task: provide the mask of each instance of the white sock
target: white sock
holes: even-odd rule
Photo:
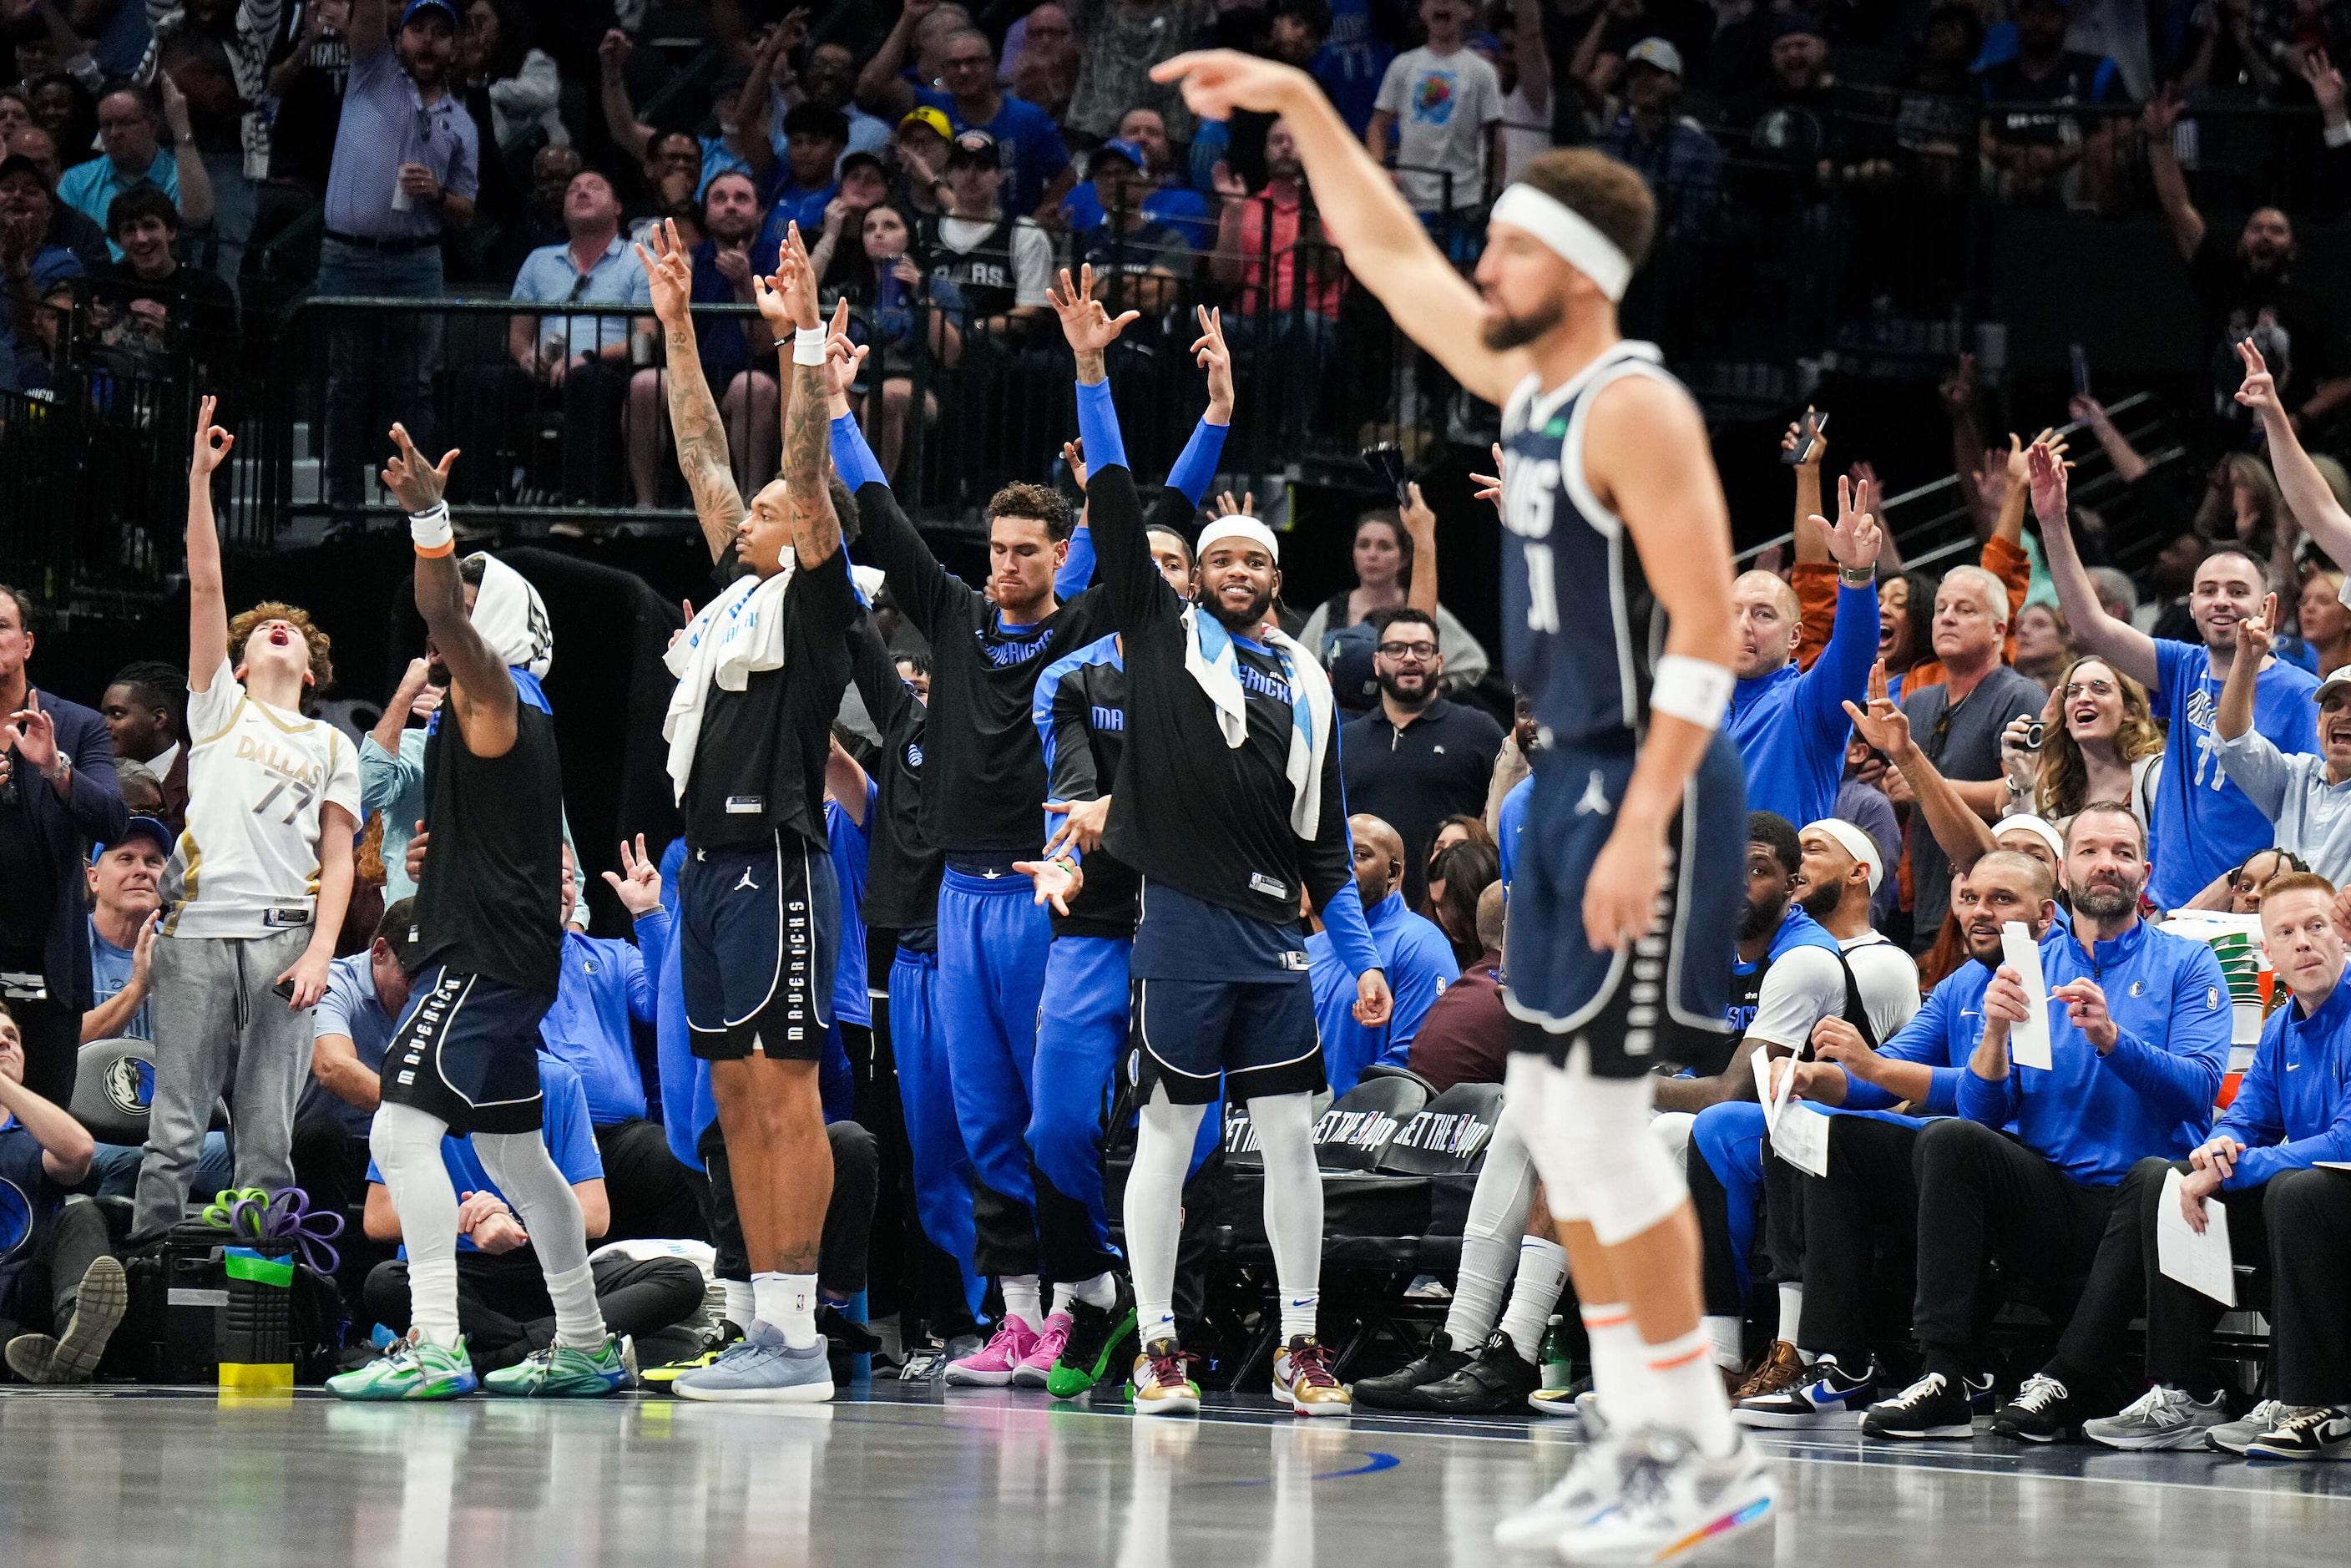
[[[1710,1344],[1714,1364],[1736,1372],[1744,1366],[1743,1343],[1743,1320],[1738,1317],[1708,1316],[1703,1320],[1703,1329]]]
[[[753,1288],[748,1281],[721,1280],[721,1283],[725,1295],[725,1318],[739,1329],[747,1331],[757,1317]]]
[[[420,1340],[444,1348],[455,1348],[461,1337],[457,1310],[456,1262],[454,1258],[429,1261],[412,1260],[409,1266],[413,1330]]]
[[[1519,1260],[1519,1249],[1502,1238],[1465,1234],[1461,1243],[1460,1260],[1454,1291],[1444,1328],[1454,1349],[1467,1350],[1482,1343],[1496,1325],[1505,1291],[1511,1282],[1511,1270]]]
[[[1612,1427],[1624,1432],[1642,1424],[1647,1375],[1642,1343],[1627,1305],[1621,1303],[1583,1303],[1579,1311],[1589,1342],[1594,1387],[1604,1414]]]
[[[1319,1282],[1323,1226],[1323,1193],[1312,1142],[1312,1096],[1303,1093],[1252,1097],[1248,1103],[1264,1161],[1264,1221],[1276,1265],[1283,1340],[1315,1336],[1319,1302]]]
[[[1146,1348],[1159,1341],[1174,1342],[1177,1337],[1171,1306],[1181,1219],[1181,1189],[1205,1106],[1175,1104],[1168,1100],[1163,1085],[1139,1108],[1137,1145],[1123,1196],[1123,1209],[1128,1252],[1137,1298],[1139,1343]]]
[[[1803,1287],[1801,1282],[1790,1283],[1783,1282],[1777,1286],[1779,1322],[1776,1339],[1792,1346],[1796,1344],[1800,1331],[1803,1300]],[[1804,1364],[1812,1364],[1815,1358],[1813,1354],[1799,1350],[1799,1354]]]
[[[1055,1311],[1067,1311],[1070,1301],[1073,1298],[1099,1310],[1109,1310],[1116,1300],[1116,1281],[1112,1273],[1104,1271],[1090,1279],[1057,1288]]]
[[[1646,1345],[1646,1363],[1650,1383],[1649,1396],[1656,1403],[1647,1418],[1650,1423],[1683,1432],[1710,1457],[1720,1458],[1736,1450],[1740,1437],[1720,1378],[1708,1356],[1708,1335],[1703,1327],[1669,1342]]]
[[[817,1343],[819,1337],[815,1325],[816,1278],[815,1274],[789,1274],[778,1271],[755,1271],[752,1281],[756,1318],[780,1332],[788,1347],[801,1351]]]
[[[1542,1338],[1563,1286],[1567,1270],[1565,1250],[1557,1242],[1529,1235],[1521,1239],[1517,1271],[1509,1305],[1499,1324],[1521,1359],[1535,1365]]]
[[[556,1343],[584,1352],[601,1350],[610,1333],[601,1314],[591,1265],[582,1262],[572,1270],[546,1275],[545,1282],[557,1319]]]
[[[1041,1332],[1043,1318],[1040,1277],[1034,1274],[1000,1277],[998,1281],[1004,1301],[1005,1314],[1008,1319],[1018,1319],[1033,1334]]]

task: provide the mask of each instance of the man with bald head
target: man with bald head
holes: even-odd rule
[[[1750,809],[1771,811],[1796,824],[1831,816],[1839,785],[1848,724],[1842,704],[1863,701],[1877,644],[1878,612],[1875,569],[1882,535],[1871,510],[1874,487],[1865,483],[1856,493],[1840,481],[1840,517],[1834,528],[1817,516],[1804,526],[1821,528],[1838,567],[1840,591],[1831,641],[1810,670],[1799,670],[1793,656],[1801,628],[1800,608],[1793,588],[1773,572],[1745,572],[1733,584],[1738,638],[1735,690],[1724,727],[1743,758]]]
[[[2037,942],[2053,941],[2054,873],[2040,861],[2012,850],[1982,853],[1953,897],[1961,935],[1971,960],[1939,984],[1907,1024],[1874,1048],[1844,1019],[1823,1019],[1811,1033],[1814,1061],[1794,1064],[1793,1096],[1847,1112],[1830,1118],[1827,1175],[1801,1183],[1804,1242],[1803,1305],[1795,1344],[1813,1363],[1807,1378],[1792,1388],[1740,1403],[1733,1416],[1744,1425],[1777,1428],[1849,1427],[1881,1390],[1867,1343],[1892,1326],[1867,1319],[1873,1260],[1881,1254],[1908,1266],[1916,1252],[1918,1202],[1912,1157],[1926,1119],[1953,1113],[1959,1076],[1981,1039],[1983,995],[2002,958],[2002,925],[2016,921]],[[1989,1396],[1989,1378],[1966,1389],[1970,1396]],[[1907,1301],[1910,1291],[1899,1289],[1889,1299]]]
[[[1380,817],[1358,813],[1348,818],[1355,883],[1395,1001],[1390,1018],[1378,1028],[1366,1027],[1354,1019],[1355,977],[1336,952],[1328,931],[1315,933],[1307,942],[1317,1018],[1331,1092],[1343,1096],[1373,1063],[1407,1064],[1416,1034],[1430,1008],[1460,974],[1448,940],[1434,923],[1408,909],[1402,891],[1406,867],[1406,850],[1397,831]]]

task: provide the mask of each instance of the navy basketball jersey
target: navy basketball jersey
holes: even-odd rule
[[[1567,382],[1545,394],[1532,374],[1510,395],[1504,416],[1504,629],[1508,667],[1530,697],[1534,718],[1549,732],[1548,745],[1628,745],[1646,725],[1651,670],[1665,639],[1665,617],[1647,587],[1635,548],[1620,520],[1593,496],[1585,476],[1584,434],[1593,394],[1620,377],[1643,374],[1678,386],[1660,366],[1658,350],[1646,342],[1625,340],[1613,346]]]

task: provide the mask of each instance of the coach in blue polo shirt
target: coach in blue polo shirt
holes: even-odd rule
[[[1349,818],[1355,880],[1374,940],[1396,1001],[1387,1023],[1368,1030],[1353,1017],[1357,981],[1334,951],[1328,931],[1318,931],[1307,940],[1310,973],[1329,1087],[1333,1095],[1344,1095],[1374,1062],[1405,1065],[1412,1042],[1428,1009],[1460,975],[1450,944],[1437,925],[1407,909],[1401,889],[1405,850],[1395,829],[1376,816],[1355,814]]]
[[[2228,1056],[2232,1014],[2225,978],[2210,946],[2146,926],[2137,911],[2147,874],[2144,831],[2126,806],[2090,805],[2069,822],[2063,873],[2074,916],[2072,935],[2042,947],[2051,1067],[2017,1064],[2012,1032],[2034,1006],[2018,972],[2003,964],[1983,996],[1984,1033],[1957,1084],[1957,1116],[1930,1124],[1920,1137],[1917,1159],[1920,1199],[1915,1332],[1925,1352],[1926,1375],[1897,1399],[1875,1406],[1862,1423],[1865,1435],[1885,1437],[1959,1437],[1971,1432],[1967,1382],[1986,1364],[1976,1338],[1983,1264],[1994,1256],[2036,1286],[2053,1319],[2069,1321],[2127,1173],[2146,1156],[2180,1157],[2204,1140]],[[1995,1432],[2044,1441],[2115,1406],[2046,1379],[2032,1379],[1994,1420]]]
[[[1799,670],[1793,656],[1801,628],[1801,612],[1794,589],[1773,572],[1744,572],[1733,585],[1738,639],[1735,689],[1723,727],[1741,753],[1750,810],[1771,810],[1796,824],[1834,816],[1850,722],[1842,705],[1865,701],[1870,671],[1877,652],[1879,619],[1875,568],[1882,535],[1874,515],[1874,486],[1865,482],[1856,489],[1839,479],[1839,520],[1834,528],[1816,516],[1802,526],[1821,528],[1838,567],[1839,585],[1834,630],[1825,649],[1809,670]]]

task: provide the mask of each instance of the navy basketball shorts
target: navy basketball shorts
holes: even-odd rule
[[[1302,974],[1294,980],[1237,982],[1159,978],[1136,980],[1134,1008],[1133,1072],[1139,1097],[1145,1101],[1162,1085],[1172,1103],[1207,1105],[1223,1097],[1238,1104],[1265,1095],[1320,1092],[1326,1083],[1311,985]]]
[[[682,981],[693,1055],[706,1060],[739,1060],[758,1051],[771,1060],[821,1061],[826,1050],[840,928],[838,889],[831,856],[785,829],[765,843],[691,851],[679,877]]]
[[[410,1004],[381,1061],[380,1086],[382,1100],[413,1107],[446,1122],[451,1136],[539,1131],[543,1107],[538,1061],[540,1022],[555,996],[435,964],[419,974],[412,986]]]
[[[1593,950],[1583,912],[1586,878],[1606,842],[1636,759],[1634,749],[1542,751],[1510,891],[1504,969],[1506,1003],[1516,1022],[1512,1050],[1541,1054],[1563,1067],[1573,1045],[1585,1044],[1594,1076],[1628,1079],[1718,1050],[1728,1029],[1728,995],[1739,917],[1743,907],[1747,831],[1743,772],[1733,743],[1718,733],[1685,789],[1682,810],[1668,829],[1669,870],[1652,928],[1627,951]]]

